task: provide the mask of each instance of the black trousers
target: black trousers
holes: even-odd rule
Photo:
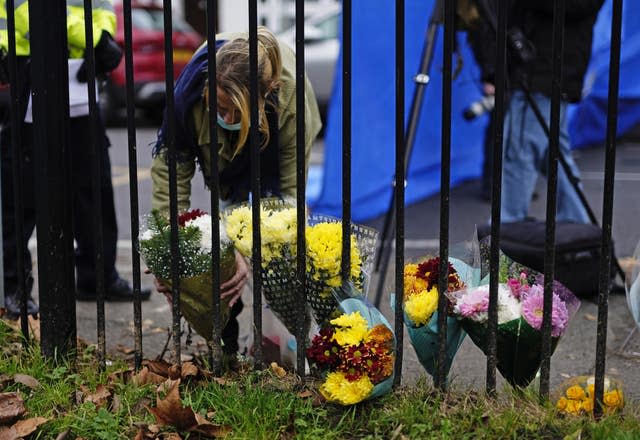
[[[92,184],[93,166],[91,151],[89,116],[70,119],[70,146],[72,156],[71,179],[73,232],[76,243],[75,259],[77,287],[86,290],[94,290],[96,275],[93,226],[94,216]],[[11,142],[11,130],[6,126],[0,133],[2,193],[2,212],[5,294],[10,295],[16,291],[18,270],[16,254],[18,242],[15,231],[15,203],[13,191],[13,174],[12,165],[14,160]],[[103,249],[105,284],[108,286],[118,278],[115,265],[117,242],[117,225],[111,176],[111,166],[108,152],[109,142],[104,127],[101,122],[94,136],[101,158],[101,178]],[[36,217],[34,185],[35,172],[33,157],[33,136],[31,124],[23,124],[21,130],[23,149],[22,159],[23,211],[24,244],[32,236],[36,223]],[[26,245],[24,249],[26,276],[31,273],[31,256]]]

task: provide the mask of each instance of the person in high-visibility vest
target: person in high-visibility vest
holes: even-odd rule
[[[67,33],[69,56],[70,137],[69,144],[71,152],[73,231],[76,244],[75,260],[76,272],[76,298],[80,300],[94,300],[96,296],[95,246],[91,212],[93,208],[91,153],[91,127],[88,106],[87,75],[85,61],[87,55],[83,0],[67,0]],[[15,19],[16,53],[18,60],[19,77],[24,86],[21,95],[22,105],[20,110],[22,148],[24,200],[24,244],[30,238],[35,227],[34,173],[32,155],[37,145],[33,145],[33,118],[29,96],[29,78],[39,72],[29,72],[29,59],[30,53],[28,0],[15,0],[13,12]],[[103,124],[100,119],[93,134],[100,155],[102,180],[101,184],[104,276],[106,289],[106,300],[119,301],[132,300],[134,296],[130,284],[120,277],[115,267],[117,239],[117,227],[108,148],[110,144]],[[12,179],[12,153],[9,121],[4,121],[0,137],[2,160],[2,205],[5,307],[9,316],[19,316],[19,299],[17,295],[17,250],[18,242],[15,232],[15,215]],[[116,18],[111,0],[92,0],[92,6],[95,64],[95,70],[97,77],[106,74],[118,66],[122,57],[122,50],[112,37],[116,29]],[[6,0],[0,0],[0,81],[6,81],[8,45]],[[25,275],[30,293],[33,282],[31,271],[31,255],[25,246]],[[38,306],[30,296],[27,306],[29,315],[38,313]],[[141,294],[142,299],[147,299],[151,292],[145,289]]]

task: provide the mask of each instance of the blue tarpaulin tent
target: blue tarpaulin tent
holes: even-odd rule
[[[395,164],[395,32],[394,3],[389,0],[354,2],[352,24],[352,216],[354,221],[362,221],[384,214],[389,208]],[[431,81],[427,86],[409,167],[405,200],[409,204],[434,194],[439,190],[441,137],[442,80],[442,27],[439,27],[431,73]],[[483,157],[482,144],[487,119],[486,115],[470,122],[463,119],[462,112],[467,106],[481,97],[479,74],[464,33],[459,33],[457,40],[463,63],[462,69],[453,83],[452,156],[451,179],[452,185],[480,176]],[[611,0],[607,0],[596,25],[592,61],[585,81],[587,94],[584,100],[572,109],[571,131],[575,146],[589,145],[603,141],[605,132],[611,9]],[[315,212],[338,216],[342,213],[341,161],[342,153],[342,62],[340,57],[336,71],[336,80],[327,123],[321,193],[312,204]],[[640,2],[625,2],[621,76],[619,134],[629,129],[640,120],[640,83],[631,79],[640,69]],[[405,114],[407,119],[415,87],[413,78],[418,71],[434,0],[408,0],[406,4],[405,27]]]

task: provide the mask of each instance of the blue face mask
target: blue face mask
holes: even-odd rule
[[[241,124],[240,122],[233,124],[227,124],[221,116],[220,114],[217,114],[217,121],[218,125],[224,129],[231,131],[239,131],[241,128]]]

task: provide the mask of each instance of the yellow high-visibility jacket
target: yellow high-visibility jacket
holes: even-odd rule
[[[67,0],[67,35],[70,58],[82,58],[86,46],[84,16],[84,0]],[[94,47],[98,42],[104,30],[113,36],[116,29],[116,17],[114,12],[112,0],[92,0],[93,38]],[[28,0],[14,0],[15,31],[16,39],[16,56],[30,56]],[[7,21],[6,0],[0,0],[0,48],[8,52],[8,34]]]

